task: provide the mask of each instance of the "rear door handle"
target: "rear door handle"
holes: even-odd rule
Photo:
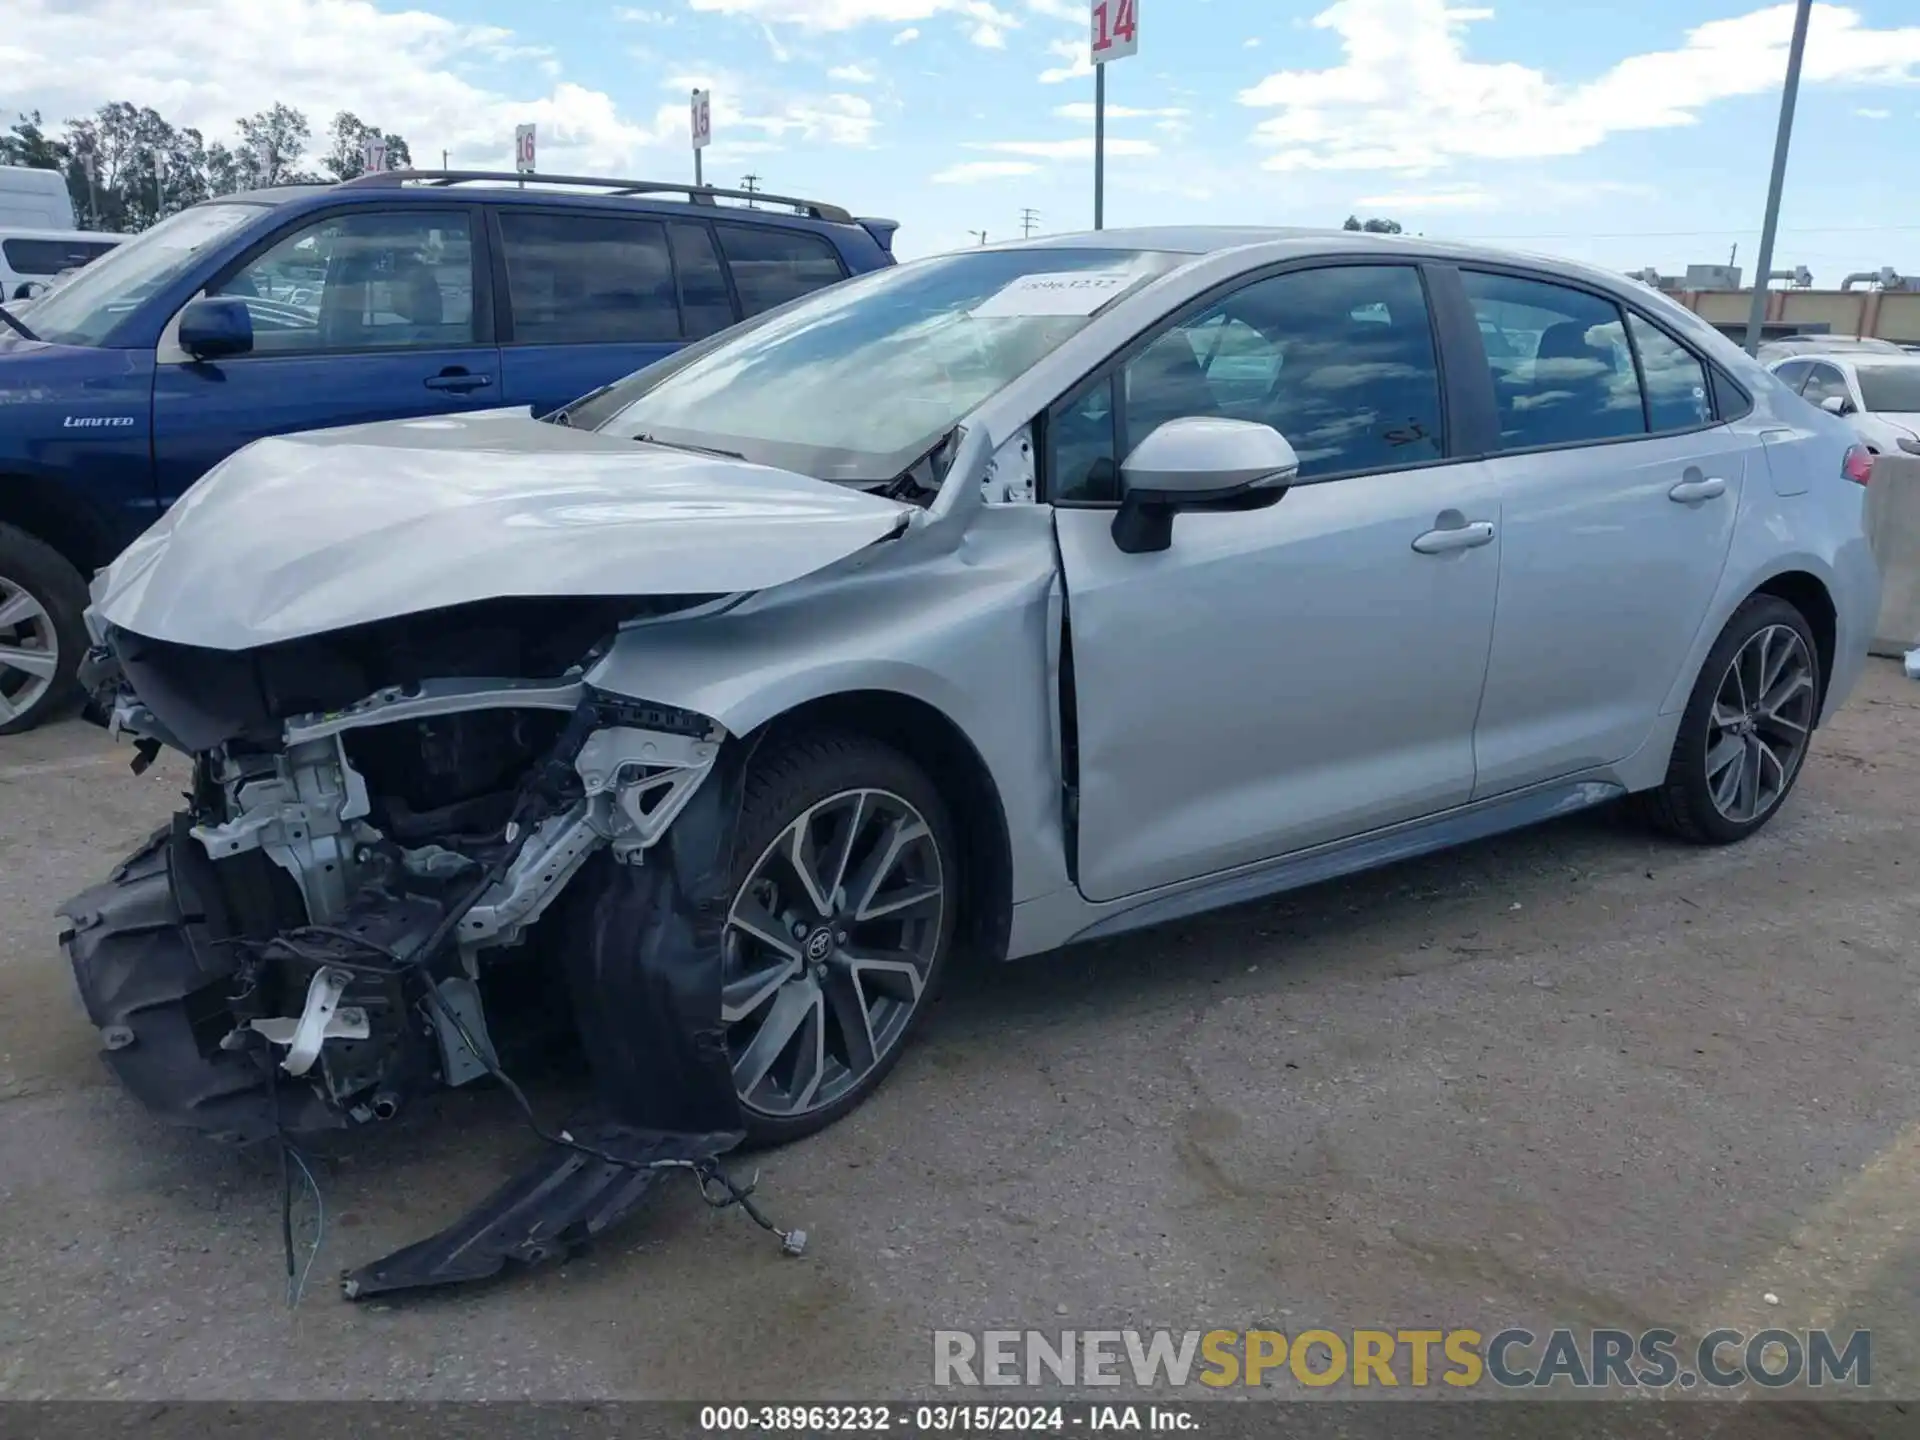
[[[425,387],[436,390],[462,393],[484,388],[492,383],[491,376],[474,374],[461,370],[452,370],[428,378],[424,381]]]
[[[1712,477],[1693,480],[1685,480],[1673,486],[1669,492],[1669,498],[1677,503],[1693,503],[1718,498],[1726,493],[1727,483],[1723,478]]]
[[[1495,528],[1492,522],[1480,521],[1453,528],[1431,530],[1413,541],[1413,550],[1426,555],[1440,555],[1477,548],[1491,543],[1495,537]]]

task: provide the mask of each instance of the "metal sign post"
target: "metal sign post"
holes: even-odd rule
[[[1104,229],[1105,118],[1106,114],[1106,65],[1112,61],[1131,57],[1138,51],[1138,0],[1091,0],[1091,58],[1096,76],[1094,169],[1094,229]]]
[[[702,151],[711,143],[711,92],[695,88],[691,93],[690,116],[691,143],[693,151],[696,187],[704,184]]]
[[[1745,344],[1748,354],[1755,354],[1763,333],[1769,276],[1772,265],[1788,155],[1812,0],[1799,0],[1790,46],[1757,270]]]
[[[522,175],[536,173],[536,125],[529,123],[516,125],[515,136],[515,171]],[[519,183],[524,189],[524,180]]]

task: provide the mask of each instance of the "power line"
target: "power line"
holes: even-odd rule
[[[1503,233],[1469,232],[1479,239],[1493,241],[1598,239],[1648,239],[1716,237],[1746,232],[1747,227],[1735,225],[1715,229],[1668,231]],[[1778,233],[1782,235],[1857,234],[1920,232],[1920,225],[1882,225],[1878,226],[1781,227]]]
[[[1022,209],[1021,221],[1023,238],[1030,238],[1040,217],[1040,212],[1030,207]]]

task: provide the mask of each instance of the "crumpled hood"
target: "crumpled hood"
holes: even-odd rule
[[[730,594],[781,585],[821,569],[900,529],[911,511],[902,504],[778,469],[623,440],[540,422],[518,409],[373,424],[260,440],[216,466],[105,571],[94,587],[96,613],[116,627],[159,640],[222,650],[238,650],[465,603],[509,597]]]

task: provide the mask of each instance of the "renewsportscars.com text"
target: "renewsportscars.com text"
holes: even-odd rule
[[[1244,1331],[1033,1330],[934,1331],[933,1382],[940,1387],[1022,1386],[1259,1387],[1292,1381],[1307,1387],[1456,1388],[1639,1390],[1870,1386],[1871,1332],[1715,1330],[1693,1342],[1673,1330],[1559,1329],[1540,1334],[1516,1327],[1487,1334],[1471,1329]]]

